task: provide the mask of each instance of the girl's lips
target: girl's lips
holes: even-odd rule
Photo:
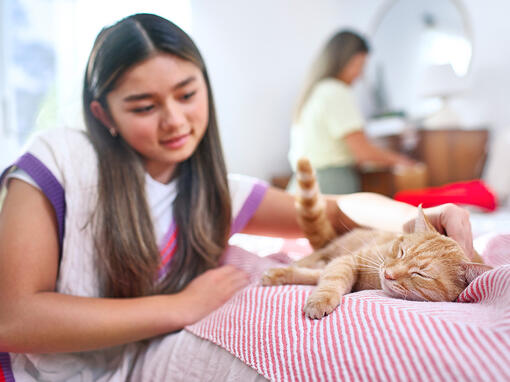
[[[174,138],[162,141],[161,140],[162,145],[168,148],[173,149],[177,149],[185,145],[189,138],[190,138],[190,134],[186,134]]]

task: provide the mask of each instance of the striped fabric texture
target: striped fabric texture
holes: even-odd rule
[[[177,248],[177,238],[178,230],[176,225],[173,220],[167,232],[163,238],[163,242],[159,246],[161,260],[158,272],[158,278],[161,279],[168,272],[169,268],[170,261],[175,253]]]
[[[312,286],[289,286],[261,287],[255,283],[238,294],[221,308],[199,322],[185,329],[224,348],[268,379],[277,381],[510,381],[510,244],[505,240],[500,240],[500,245],[488,245],[489,252],[483,254],[487,262],[495,267],[472,282],[454,303],[416,302],[389,298],[380,290],[363,291],[344,296],[340,306],[330,315],[320,320],[311,320],[304,317],[302,310]],[[257,281],[263,269],[281,263],[249,254],[240,249],[230,251],[227,261],[245,269]],[[492,255],[499,248],[497,256]]]

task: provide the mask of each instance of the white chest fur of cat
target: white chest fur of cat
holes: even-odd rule
[[[309,297],[303,310],[307,317],[318,319],[332,312],[340,303],[343,295],[352,292],[369,289],[381,289],[390,296],[398,298],[422,301],[454,301],[473,279],[491,268],[483,264],[471,262],[457,243],[453,240],[438,233],[428,221],[420,206],[413,233],[404,234],[366,229],[357,229],[338,237],[326,217],[323,198],[320,194],[312,167],[307,159],[303,158],[297,163],[299,190],[296,200],[300,225],[315,251],[310,255],[286,267],[269,269],[263,276],[262,285],[302,284],[317,285]]]

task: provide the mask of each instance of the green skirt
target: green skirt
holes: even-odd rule
[[[323,194],[347,194],[357,192],[361,190],[359,175],[353,166],[344,166],[340,167],[329,167],[315,170],[320,189]],[[287,191],[291,193],[295,193],[298,184],[294,173],[287,187]]]

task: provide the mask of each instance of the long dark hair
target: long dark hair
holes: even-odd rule
[[[87,65],[83,93],[83,108],[88,134],[97,154],[98,164],[98,205],[92,221],[95,228],[95,246],[105,296],[118,297],[141,296],[154,293],[170,293],[179,291],[195,276],[216,265],[226,245],[231,221],[231,207],[226,170],[218,129],[211,87],[204,62],[197,48],[189,36],[172,22],[153,14],[134,14],[101,31],[96,40]],[[177,249],[172,259],[170,270],[162,280],[156,282],[160,257],[145,193],[145,174],[140,157],[121,137],[112,137],[105,126],[91,113],[90,103],[96,99],[108,113],[107,94],[114,89],[119,78],[131,67],[161,52],[169,53],[193,63],[201,70],[206,83],[209,101],[208,125],[205,134],[192,156],[177,166],[177,194],[173,208],[173,215],[178,228]]]
[[[369,46],[366,40],[358,34],[354,32],[346,30],[342,30],[333,35],[322,49],[315,61],[313,65],[305,86],[299,99],[294,116],[294,120],[298,119],[302,109],[316,84],[320,81],[326,78],[336,78],[341,71],[355,54],[369,52]]]

